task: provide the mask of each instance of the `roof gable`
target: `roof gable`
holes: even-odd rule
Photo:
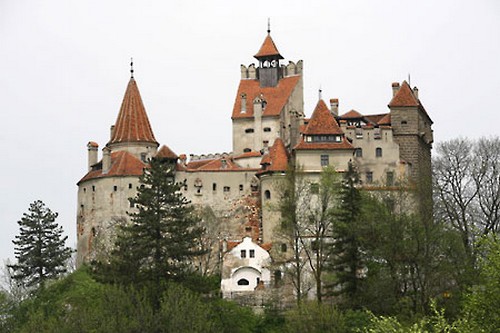
[[[172,159],[177,159],[178,157],[170,148],[165,145],[163,145],[157,153],[155,157],[159,158]]]
[[[331,114],[323,100],[319,100],[306,128],[305,127],[304,134],[307,135],[314,135],[343,134],[343,132],[338,125],[333,115]]]
[[[114,128],[111,139],[108,144],[130,142],[149,142],[157,144],[157,143],[150,125],[137,84],[134,78],[131,78],[128,84],[116,122]]]
[[[389,107],[415,107],[419,106],[419,102],[408,83],[404,80],[400,88],[389,103]]]
[[[345,119],[353,119],[364,118],[364,116],[360,113],[357,111],[353,109],[346,113],[340,116],[340,118]]]

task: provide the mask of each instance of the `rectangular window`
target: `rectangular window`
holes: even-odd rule
[[[230,192],[230,187],[228,186],[224,186],[223,190],[225,193]]]
[[[382,157],[382,148],[378,147],[377,146],[375,154],[376,152],[376,157]]]
[[[373,172],[369,171],[367,172],[366,173],[366,183],[369,184],[373,183]]]
[[[329,155],[321,155],[321,166],[328,166],[329,164]]]
[[[356,148],[355,153],[355,157],[361,157],[363,156],[362,152],[362,148]]]
[[[117,185],[113,186],[113,190],[116,191],[117,191],[117,186],[115,186]]]
[[[217,184],[215,183],[213,183],[212,186],[213,191],[216,191],[217,189]]]
[[[128,188],[131,189],[132,189],[132,185],[133,184],[129,183]]]
[[[386,173],[387,181],[387,186],[393,186],[394,184],[394,173],[391,171]]]
[[[255,250],[251,249],[249,251],[249,257],[251,258],[255,258]]]
[[[239,191],[243,191],[244,188],[242,183],[241,185],[240,183],[239,187]]]
[[[242,257],[240,258],[246,258],[246,250],[241,250],[240,256]]]

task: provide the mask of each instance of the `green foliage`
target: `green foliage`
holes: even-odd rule
[[[465,315],[472,323],[488,332],[497,332],[500,328],[500,238],[497,236],[490,236],[480,240],[479,251],[485,256],[479,261],[480,274],[478,283],[472,288],[470,292],[465,298]]]
[[[99,333],[112,332],[190,332],[254,332],[258,319],[250,310],[222,300],[204,299],[201,295],[175,283],[166,285],[161,295],[158,310],[153,305],[150,298],[155,289],[142,288],[138,289],[132,286],[124,287],[95,282],[85,267],[42,290],[35,296],[21,303],[19,307],[10,312],[5,327],[9,327],[9,332],[62,332],[66,333],[91,332]]]
[[[313,333],[329,332],[342,333],[355,332],[365,326],[369,321],[369,316],[363,312],[351,311],[343,312],[333,305],[327,304],[321,304],[314,302],[304,302],[300,306],[285,313],[286,322],[284,331],[291,333]]]
[[[180,281],[186,273],[190,272],[190,260],[195,257],[204,253],[200,245],[203,230],[199,225],[199,220],[188,201],[180,192],[181,184],[173,183],[174,165],[164,160],[153,159],[141,178],[137,196],[129,201],[137,207],[137,212],[131,215],[131,223],[123,226],[119,233],[115,248],[110,259],[110,264],[101,263],[96,266],[100,276],[107,280],[123,283],[146,284],[155,285],[159,288],[165,280]],[[161,295],[161,288],[156,293]]]
[[[13,270],[12,278],[27,287],[34,287],[43,286],[47,280],[56,278],[67,271],[66,266],[66,262],[70,258],[72,250],[64,245],[67,237],[62,237],[63,230],[55,221],[59,214],[52,212],[42,201],[38,200],[30,204],[29,213],[24,213],[21,219],[18,223],[20,227],[20,232],[13,241],[15,248],[15,256],[17,260],[16,264],[7,266]]]
[[[342,295],[341,301],[346,307],[356,309],[361,307],[359,300],[361,275],[364,268],[364,262],[360,239],[361,234],[360,231],[362,206],[363,202],[361,193],[357,186],[359,185],[359,176],[352,163],[349,163],[348,169],[341,184],[339,195],[339,206],[333,213],[334,224],[332,237],[334,241],[330,255],[331,264],[329,269],[334,272],[335,281],[330,287],[331,293],[336,296]]]

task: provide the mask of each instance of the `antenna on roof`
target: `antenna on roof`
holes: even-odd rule
[[[320,85],[318,93],[319,97],[319,100],[323,99],[322,98],[322,90],[321,85]]]
[[[267,32],[269,35],[271,31],[270,24],[270,18],[268,18],[268,27]]]
[[[133,64],[133,59],[131,56],[131,61],[130,65],[131,67],[130,71],[131,75],[131,78],[134,78],[134,74],[132,73],[134,73]]]

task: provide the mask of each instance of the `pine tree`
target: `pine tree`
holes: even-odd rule
[[[166,280],[181,280],[191,269],[191,259],[206,252],[201,248],[201,237],[204,229],[200,227],[200,220],[194,212],[194,208],[180,191],[183,184],[173,182],[175,166],[170,160],[162,159],[153,159],[141,177],[137,195],[129,200],[137,208],[137,212],[131,214],[131,223],[122,226],[117,238],[116,247],[111,256],[110,265],[113,280],[128,283],[144,283],[159,287]]]
[[[71,255],[72,250],[64,245],[67,238],[62,236],[63,230],[55,221],[58,215],[56,212],[52,212],[42,201],[38,200],[30,204],[29,213],[24,213],[22,218],[18,223],[20,227],[20,234],[16,236],[13,242],[15,246],[15,256],[17,260],[17,264],[7,266],[14,272],[12,278],[18,281],[26,287],[43,287],[47,280],[56,278],[67,271],[66,264]]]
[[[333,237],[334,241],[330,257],[331,264],[329,269],[334,272],[335,279],[334,283],[329,287],[334,295],[344,295],[342,303],[347,306],[356,308],[356,299],[359,289],[360,273],[364,267],[361,249],[359,230],[362,201],[362,195],[357,187],[359,184],[359,176],[352,163],[349,163],[348,170],[345,175],[341,187],[339,197],[340,201],[339,206],[334,215]]]

